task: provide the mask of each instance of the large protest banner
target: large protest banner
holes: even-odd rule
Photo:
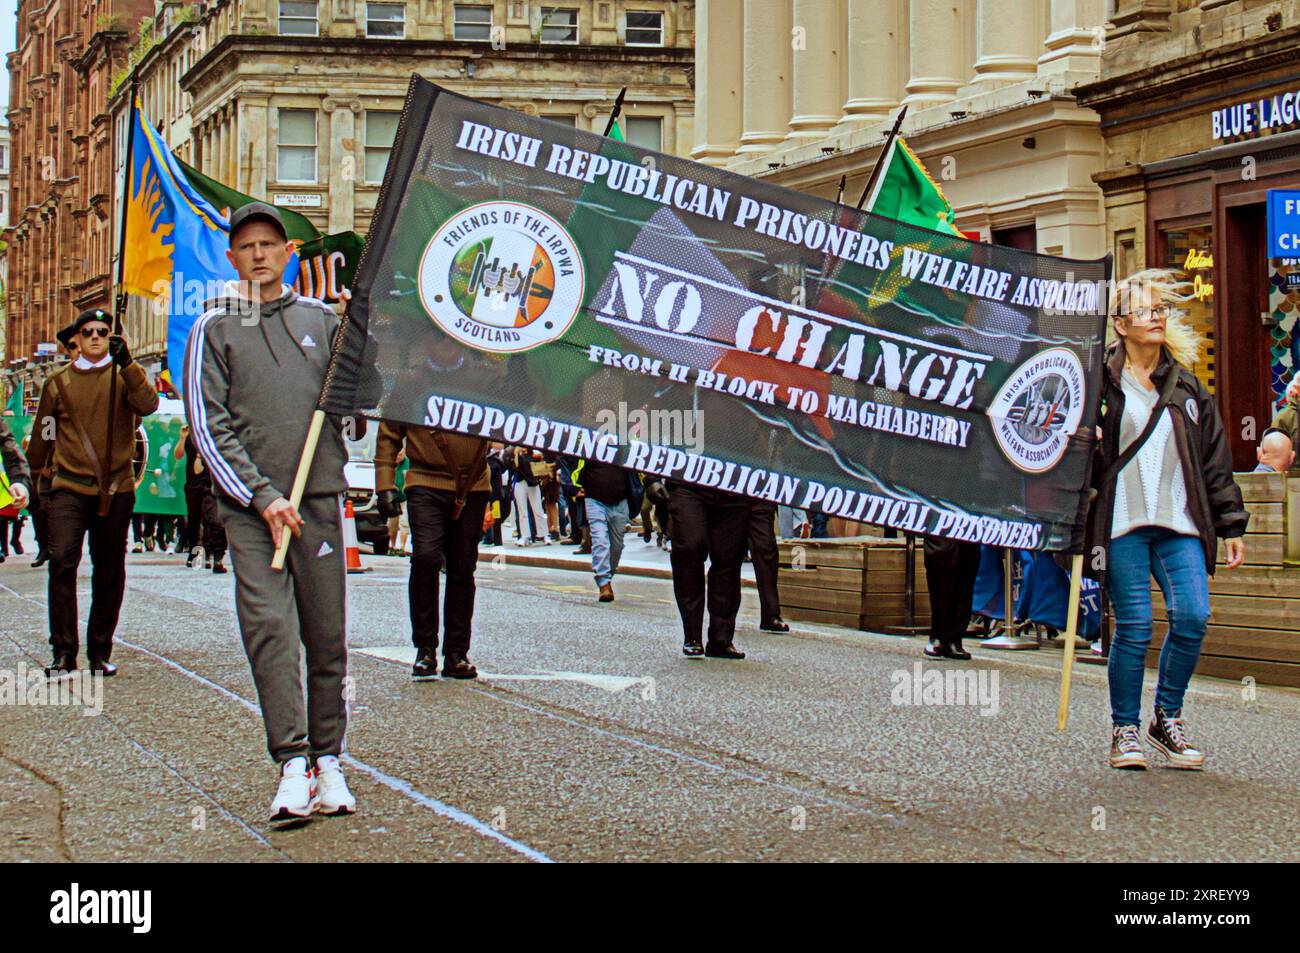
[[[1109,260],[1067,260],[1015,251],[909,226],[758,181],[470,100],[414,76],[321,406],[328,413],[393,419],[603,460],[676,480],[905,530],[1020,548],[1061,550],[1075,545],[1091,450],[1104,336]]]

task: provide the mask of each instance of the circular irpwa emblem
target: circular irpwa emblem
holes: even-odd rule
[[[465,344],[486,352],[517,353],[557,340],[568,330],[582,305],[585,283],[582,259],[570,234],[556,219],[537,209],[518,202],[492,201],[461,210],[444,223],[427,245],[420,265],[419,288],[424,309],[445,332]]]
[[[1019,469],[1028,473],[1042,473],[1054,467],[1064,455],[1069,439],[1076,431],[1082,416],[1084,401],[1084,378],[1082,365],[1075,353],[1065,348],[1051,348],[1036,355],[1013,372],[994,399],[988,410],[995,436],[1004,455]]]

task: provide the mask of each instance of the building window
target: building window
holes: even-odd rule
[[[405,7],[399,3],[379,3],[367,2],[366,7],[366,36],[373,38],[403,38]]]
[[[9,172],[8,148],[7,145],[0,145],[0,172]]]
[[[318,36],[318,0],[279,0],[279,31],[280,35]]]
[[[487,41],[491,40],[492,6],[461,4],[455,4],[454,11],[453,34],[455,39],[466,41]]]
[[[657,151],[662,151],[662,119],[658,117],[626,117],[625,138],[630,144],[646,149]]]
[[[663,13],[656,11],[627,11],[626,18],[625,43],[630,46],[648,46],[661,47],[664,41]]]
[[[572,114],[546,114],[542,118],[571,127],[576,127],[576,115]]]
[[[317,179],[316,164],[317,131],[316,124],[316,112],[312,110],[300,110],[282,109],[278,112],[279,124],[277,167],[277,180],[283,182],[315,183]]]
[[[400,116],[399,112],[367,111],[365,118],[365,181],[372,183],[382,182],[392,148]]]
[[[545,43],[569,43],[576,44],[578,40],[578,22],[579,10],[573,9],[549,8],[542,5],[541,14],[540,42]]]

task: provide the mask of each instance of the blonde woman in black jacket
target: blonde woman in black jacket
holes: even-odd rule
[[[1169,271],[1143,271],[1117,284],[1111,308],[1116,341],[1108,351],[1104,372],[1099,454],[1093,470],[1097,495],[1090,515],[1088,553],[1105,548],[1104,571],[1117,621],[1109,658],[1109,682],[1113,724],[1110,763],[1115,768],[1146,769],[1139,729],[1145,657],[1152,635],[1151,577],[1163,592],[1170,624],[1160,653],[1154,712],[1144,740],[1178,769],[1201,769],[1205,754],[1190,742],[1182,713],[1184,695],[1199,658],[1209,612],[1208,575],[1214,571],[1219,538],[1225,541],[1227,569],[1242,564],[1247,514],[1233,476],[1228,442],[1215,401],[1192,371],[1200,341],[1172,305],[1179,300],[1181,287]]]

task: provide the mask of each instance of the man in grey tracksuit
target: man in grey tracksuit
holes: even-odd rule
[[[231,215],[231,256],[242,281],[228,283],[225,296],[209,302],[191,330],[185,359],[184,392],[191,430],[213,478],[235,572],[238,621],[262,708],[269,752],[282,770],[281,788],[272,807],[272,820],[301,817],[313,812],[350,813],[355,805],[338,768],[347,720],[344,679],[346,674],[345,559],[339,494],[347,488],[343,470],[347,455],[338,421],[330,419],[322,433],[298,511],[287,500],[329,361],[331,343],[341,320],[328,305],[278,284],[285,263],[283,226],[274,208],[254,202]],[[293,533],[284,573],[270,569],[277,541],[281,532]],[[305,648],[307,675],[305,711],[299,665],[299,645]]]

